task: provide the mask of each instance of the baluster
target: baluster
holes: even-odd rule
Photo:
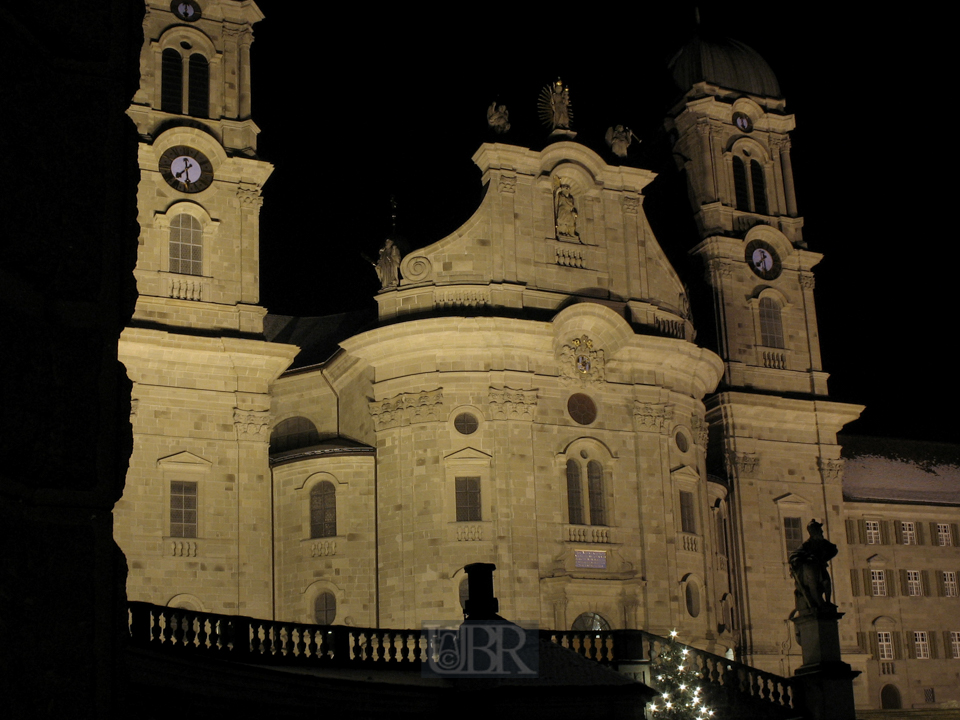
[[[183,629],[183,644],[187,647],[196,647],[196,638],[197,634],[194,624],[196,618],[193,613],[185,612],[181,614],[181,620],[180,622]]]
[[[781,691],[781,683],[777,682],[772,682],[772,688],[771,701],[775,704],[782,705],[781,698],[782,698]]]

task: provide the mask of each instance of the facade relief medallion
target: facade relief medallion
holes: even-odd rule
[[[594,347],[594,343],[586,334],[578,338],[574,338],[570,343],[563,346],[560,356],[560,380],[567,384],[578,384],[584,386],[593,383],[599,383],[605,381],[604,358],[604,351]]]

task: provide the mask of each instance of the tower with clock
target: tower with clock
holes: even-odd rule
[[[790,153],[794,116],[787,112],[776,76],[758,53],[734,40],[693,39],[675,58],[672,68],[675,82],[687,92],[668,114],[666,125],[673,138],[674,157],[685,176],[700,239],[690,252],[703,261],[717,325],[717,348],[725,367],[718,391],[706,401],[711,434],[709,464],[733,483],[730,515],[736,560],[732,564],[732,580],[740,600],[732,624],[739,628],[739,642],[749,662],[775,670],[784,637],[781,619],[790,615],[792,599],[771,589],[786,580],[786,551],[779,530],[795,517],[821,517],[835,536],[842,528],[841,459],[836,433],[859,415],[862,407],[827,400],[827,375],[822,369],[813,291],[815,267],[823,255],[808,250],[802,234],[803,219],[798,212]],[[841,558],[834,562],[834,576],[841,585],[849,573]],[[843,639],[849,652],[857,651],[851,628]],[[748,568],[777,567],[775,572],[744,572]]]
[[[212,571],[199,574],[198,584],[224,607],[263,617],[270,609],[269,550],[270,500],[267,457],[269,385],[289,364],[297,348],[262,341],[264,310],[259,304],[259,216],[262,189],[274,168],[257,156],[257,127],[251,117],[250,58],[253,25],[263,17],[255,3],[226,0],[148,0],[140,62],[141,85],[128,112],[139,133],[138,219],[140,230],[136,276],[139,295],[133,320],[122,334],[119,351],[133,385],[133,424],[136,441],[127,480],[128,491],[116,508],[116,538],[129,557],[131,597],[164,596],[167,578],[186,572],[184,562],[197,561]],[[175,604],[190,605],[190,599],[163,597]],[[217,512],[198,514],[198,507],[215,507]]]

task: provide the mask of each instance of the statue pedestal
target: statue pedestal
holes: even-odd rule
[[[831,603],[818,609],[805,611],[793,618],[802,650],[803,664],[793,675],[803,685],[803,704],[811,720],[855,720],[854,696],[852,682],[859,673],[841,659],[838,624],[842,615]]]

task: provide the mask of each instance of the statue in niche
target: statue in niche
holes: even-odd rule
[[[628,149],[634,138],[632,130],[624,125],[618,125],[608,128],[605,137],[607,144],[612,150],[614,154],[621,158],[627,158]]]
[[[789,563],[791,574],[795,582],[796,609],[799,615],[825,609],[835,609],[835,605],[831,604],[832,585],[827,566],[828,562],[838,554],[837,546],[826,539],[823,534],[822,524],[812,519],[807,528],[810,537],[797,549],[790,554]]]
[[[564,181],[558,176],[554,176],[555,229],[558,239],[580,240],[577,228],[578,213],[574,196],[568,183]]]
[[[498,134],[503,134],[510,130],[511,126],[509,122],[509,113],[505,105],[501,104],[499,105],[494,101],[487,110],[487,121],[489,126]]]
[[[373,264],[381,283],[382,289],[396,287],[399,283],[399,267],[401,259],[399,248],[395,244],[393,238],[387,238],[383,246],[380,250],[378,260]]]
[[[573,117],[568,88],[565,87],[559,77],[558,80],[542,89],[538,105],[541,121],[554,131],[559,130],[569,130],[571,126]]]

